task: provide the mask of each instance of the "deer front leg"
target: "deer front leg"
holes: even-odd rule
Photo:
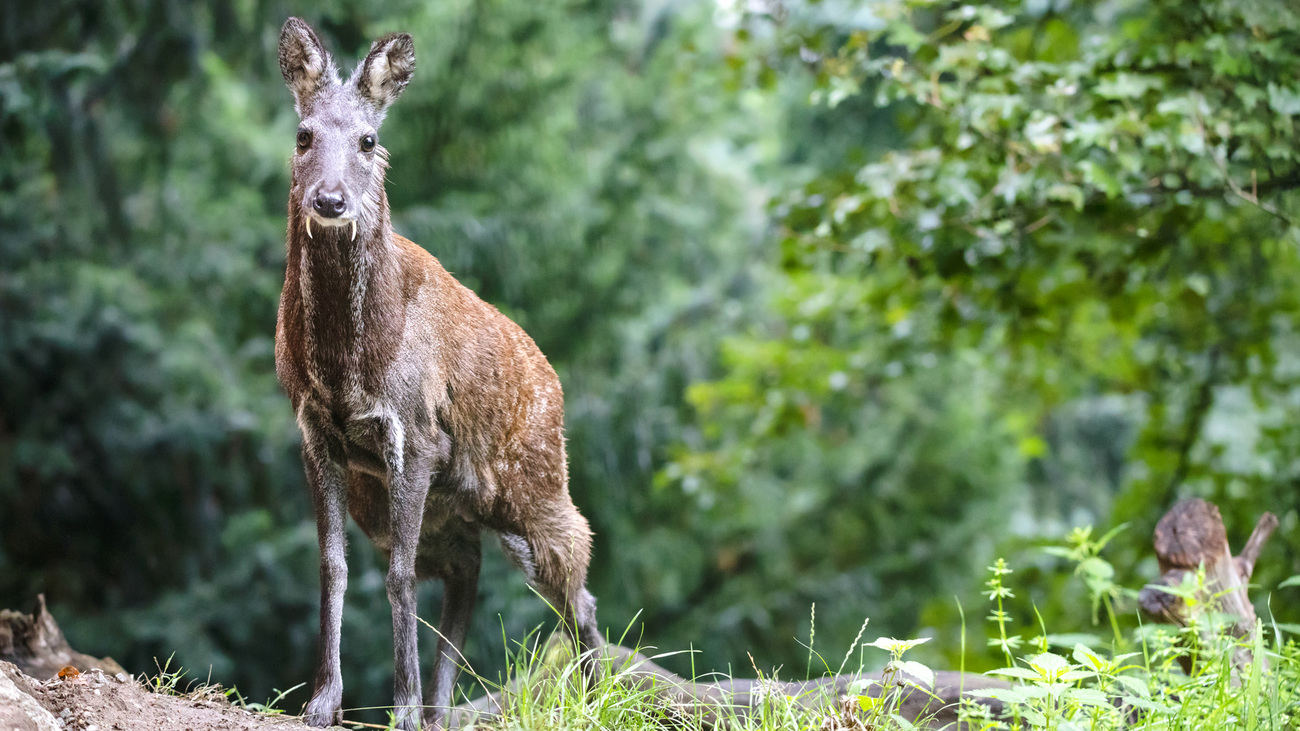
[[[320,576],[321,585],[320,624],[314,694],[306,708],[306,723],[314,727],[325,727],[342,723],[342,684],[340,662],[341,615],[347,580],[345,524],[347,510],[342,447],[327,418],[323,418],[305,404],[298,415],[303,437],[303,460],[315,507],[321,563]]]
[[[402,731],[419,731],[421,719],[421,686],[419,672],[416,607],[416,583],[415,562],[420,537],[425,501],[429,487],[431,459],[414,453],[403,444],[401,427],[387,429],[388,445],[385,456],[388,474],[392,536],[390,566],[385,584],[392,609],[394,636],[394,714]]]

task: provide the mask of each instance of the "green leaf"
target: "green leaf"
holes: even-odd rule
[[[1073,688],[1066,692],[1065,697],[1071,700],[1085,705],[1098,706],[1104,706],[1109,705],[1109,700],[1106,694],[1096,689],[1090,688]]]
[[[1191,290],[1203,298],[1209,295],[1210,287],[1210,282],[1209,278],[1201,274],[1194,274],[1188,276],[1185,280],[1185,284],[1188,290]]]
[[[1163,80],[1156,76],[1136,74],[1125,72],[1119,72],[1112,74],[1105,75],[1095,88],[1095,93],[1102,98],[1111,99],[1135,99],[1144,95],[1150,91],[1157,90],[1163,87]]]
[[[1079,165],[1084,181],[1103,192],[1109,198],[1114,199],[1123,194],[1123,188],[1118,177],[1107,168],[1091,160],[1083,160]]]
[[[1166,705],[1162,703],[1132,696],[1124,696],[1122,701],[1126,704],[1140,709],[1152,711],[1164,714],[1171,715],[1176,713],[1176,706]]]
[[[1011,688],[984,688],[968,690],[966,694],[975,697],[984,697],[1004,701],[1002,702],[1019,704],[1027,702],[1031,698],[1024,687],[1015,687]]]
[[[995,675],[1003,675],[1029,681],[1041,681],[1043,678],[1042,674],[1025,668],[1012,667],[987,671],[986,674]]]
[[[869,713],[874,713],[875,709],[885,703],[887,697],[883,696],[876,697],[868,695],[858,695],[858,704],[863,711]]]
[[[1103,559],[1096,557],[1091,557],[1079,563],[1077,570],[1081,575],[1090,580],[1108,581],[1113,579],[1115,572],[1113,566],[1108,562]]]
[[[1150,698],[1150,692],[1146,684],[1137,678],[1131,676],[1121,675],[1115,677],[1116,682],[1124,688],[1129,694],[1145,699]]]
[[[933,671],[922,663],[911,661],[900,661],[894,664],[904,673],[920,682],[920,684],[926,687],[933,688],[935,679]]]
[[[1102,537],[1097,540],[1096,544],[1096,549],[1099,553],[1113,539],[1128,529],[1129,523],[1121,523],[1105,533]]]
[[[1041,457],[1047,454],[1048,448],[1047,442],[1037,435],[1028,435],[1019,440],[1018,449],[1021,455],[1027,458],[1034,458]]]
[[[1269,104],[1277,113],[1291,116],[1300,115],[1300,88],[1284,88],[1270,81],[1267,87]]]
[[[888,637],[880,637],[869,643],[865,643],[865,646],[874,647],[885,650],[896,656],[900,656],[909,650],[919,645],[929,641],[930,638],[921,638],[906,640],[900,640]]]
[[[1076,644],[1073,651],[1073,658],[1082,665],[1096,671],[1100,671],[1108,663],[1089,648],[1081,644]]]
[[[897,714],[891,714],[890,718],[897,727],[906,731],[910,731],[915,728],[914,724],[910,721],[902,716]]]
[[[1084,208],[1085,198],[1083,189],[1077,185],[1066,183],[1055,183],[1047,190],[1047,198],[1050,200],[1062,201],[1072,204],[1076,211],[1080,211]]]
[[[1043,678],[1054,681],[1073,667],[1066,659],[1054,653],[1049,652],[1036,655],[1029,660],[1030,667],[1039,673]]]

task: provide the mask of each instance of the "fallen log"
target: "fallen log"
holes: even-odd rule
[[[857,695],[878,698],[889,692],[900,692],[899,715],[922,728],[941,729],[958,728],[958,706],[963,697],[990,707],[996,717],[1002,713],[1001,701],[969,694],[972,690],[1011,687],[1007,682],[977,674],[948,671],[936,672],[931,692],[918,689],[918,678],[892,676],[887,687],[883,673],[843,674],[805,681],[781,681],[770,679],[729,679],[713,682],[692,681],[672,673],[636,650],[611,644],[600,649],[602,666],[629,689],[655,695],[665,725],[723,730],[760,713],[775,703],[789,704],[793,709],[824,713],[824,729],[859,729]],[[516,678],[504,688],[452,708],[447,717],[448,729],[465,729],[497,720],[517,695],[556,680],[552,675],[572,660],[566,643],[552,642],[545,652],[544,668],[530,677]]]
[[[1210,613],[1229,615],[1236,618],[1230,632],[1245,642],[1234,653],[1233,662],[1236,669],[1240,670],[1251,664],[1253,659],[1249,646],[1255,631],[1257,616],[1248,596],[1247,588],[1262,547],[1278,525],[1278,519],[1272,513],[1264,512],[1239,555],[1232,556],[1220,511],[1216,506],[1198,498],[1178,502],[1161,518],[1155,530],[1154,541],[1161,577],[1139,593],[1139,604],[1146,613],[1157,620],[1185,627],[1192,621]],[[1204,591],[1194,610],[1178,595],[1187,580],[1204,569]],[[1179,659],[1188,674],[1192,669],[1190,656]]]
[[[97,667],[109,676],[126,672],[113,658],[95,658],[72,649],[46,606],[44,594],[37,596],[37,605],[31,614],[0,608],[0,660],[12,663],[27,675],[39,679],[48,679],[57,675],[64,667],[72,666],[82,673]]]

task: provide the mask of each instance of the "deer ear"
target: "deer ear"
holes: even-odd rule
[[[281,71],[287,85],[294,95],[296,108],[301,118],[309,110],[313,98],[336,73],[332,59],[311,27],[303,21],[295,17],[290,17],[283,26],[279,43],[279,57]]]
[[[356,83],[358,94],[376,107],[381,114],[400,96],[412,77],[415,67],[415,56],[412,38],[407,34],[390,34],[375,41],[357,74]]]

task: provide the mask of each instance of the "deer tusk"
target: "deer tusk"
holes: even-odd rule
[[[351,241],[355,241],[356,232],[357,228],[355,219],[351,223]]]
[[[311,228],[311,219],[309,215],[305,217],[307,235],[308,235],[309,239],[313,239]]]

